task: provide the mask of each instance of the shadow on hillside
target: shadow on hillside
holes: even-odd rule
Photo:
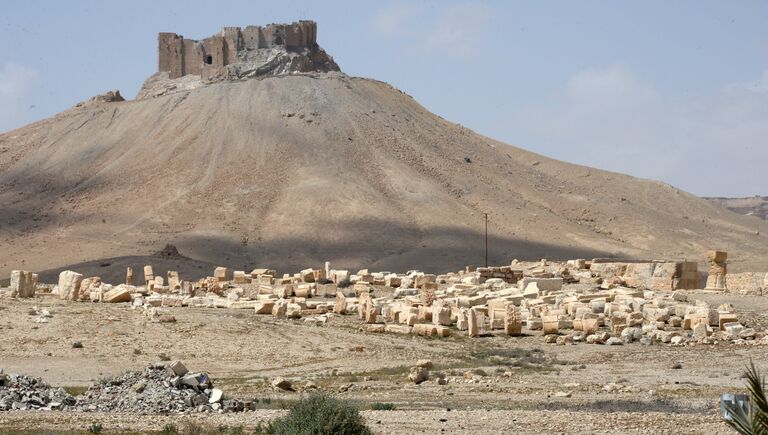
[[[194,280],[211,275],[215,266],[226,266],[236,270],[250,270],[257,267],[275,268],[280,273],[294,273],[307,267],[320,268],[329,260],[333,268],[354,270],[369,268],[374,271],[405,272],[414,268],[435,274],[458,270],[469,264],[481,267],[485,262],[485,236],[483,232],[443,227],[422,231],[390,222],[376,219],[357,220],[327,223],[326,228],[342,228],[352,234],[364,234],[368,236],[347,241],[308,240],[300,237],[290,237],[246,244],[232,238],[178,234],[173,240],[163,241],[177,246],[182,256],[170,258],[158,256],[128,256],[103,259],[53,268],[40,273],[42,282],[55,282],[60,271],[70,269],[88,275],[100,276],[107,282],[122,282],[125,276],[125,267],[133,267],[135,279],[139,282],[144,264],[152,264],[155,274],[165,276],[166,270],[179,270],[183,279]],[[526,260],[610,257],[611,253],[592,249],[540,243],[495,235],[489,235],[488,265],[509,265],[512,259]]]

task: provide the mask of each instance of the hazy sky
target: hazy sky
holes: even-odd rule
[[[494,138],[563,160],[665,181],[696,194],[728,196],[768,195],[768,1],[638,1],[634,2],[578,1],[485,1],[231,1],[219,3],[208,1],[60,1],[4,0],[0,12],[0,132],[52,115],[105,90],[118,89],[128,98],[133,98],[145,78],[156,71],[156,33],[169,30],[197,40],[209,36],[223,27],[311,19],[319,21],[318,42],[332,55],[345,73],[381,79],[407,92],[433,112]]]

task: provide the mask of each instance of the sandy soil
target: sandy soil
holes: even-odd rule
[[[49,412],[0,412],[0,428],[83,430],[93,422],[101,422],[107,430],[159,431],[169,421],[180,427],[189,419],[219,425],[250,427],[279,415],[281,407],[300,397],[305,381],[313,380],[321,389],[358,403],[364,410],[376,402],[396,403],[396,411],[365,411],[366,420],[379,433],[534,433],[572,432],[591,433],[728,432],[718,417],[718,395],[743,389],[742,369],[751,357],[763,372],[768,371],[764,346],[702,345],[682,347],[652,346],[546,345],[539,332],[518,338],[495,335],[473,339],[459,335],[444,339],[360,332],[360,322],[354,316],[334,317],[326,327],[306,326],[299,320],[278,320],[243,310],[173,308],[177,323],[155,324],[126,304],[64,303],[48,295],[25,301],[0,299],[0,366],[7,371],[39,376],[58,386],[86,386],[101,377],[140,368],[164,355],[183,360],[189,369],[209,371],[218,386],[234,397],[260,398],[263,408],[255,412],[204,416],[152,416],[84,414]],[[768,299],[709,294],[695,296],[714,303],[731,302],[748,322],[765,322]],[[448,374],[449,383],[443,387],[431,381],[417,386],[407,381],[407,369],[422,357],[432,359],[437,369]],[[275,392],[268,384],[277,374],[291,379],[298,392]],[[33,306],[48,307],[53,315],[48,324],[37,324],[28,312]],[[603,387],[613,382],[623,389],[609,393]],[[82,341],[83,349],[72,349],[73,341]],[[559,392],[571,393],[571,397],[556,397]],[[671,369],[679,361],[683,369]]]

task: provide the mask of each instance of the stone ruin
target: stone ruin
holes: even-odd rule
[[[158,72],[145,82],[137,97],[139,99],[162,95],[171,91],[194,89],[204,84],[227,80],[300,73],[341,71],[334,61],[317,43],[317,24],[313,21],[304,20],[288,24],[270,24],[265,26],[225,27],[217,34],[201,40],[193,40],[171,32],[158,33]]]
[[[317,24],[312,21],[301,21],[290,24],[272,24],[264,27],[258,26],[248,26],[243,29],[236,27],[224,27],[220,33],[199,41],[184,38],[180,35],[168,32],[158,33],[158,72],[168,72],[169,78],[174,79],[190,74],[199,75],[206,79],[221,74],[226,66],[240,61],[247,57],[249,51],[279,47],[294,51],[316,48]]]
[[[491,334],[514,336],[539,333],[549,342],[562,344],[580,342],[596,344],[622,344],[630,342],[684,344],[691,342],[710,343],[725,341],[748,344],[768,344],[768,333],[743,326],[731,305],[714,307],[702,301],[689,301],[686,289],[701,289],[701,277],[695,262],[651,260],[578,259],[566,261],[514,262],[507,266],[472,268],[441,275],[412,271],[405,273],[335,270],[327,261],[323,268],[308,268],[297,273],[279,275],[275,269],[257,268],[249,272],[217,266],[212,275],[194,282],[185,280],[175,271],[167,271],[166,277],[156,275],[151,265],[144,266],[144,280],[139,285],[131,267],[126,272],[126,282],[115,286],[105,283],[98,277],[86,277],[73,271],[62,271],[52,293],[65,300],[130,304],[154,322],[175,322],[174,309],[186,307],[244,309],[282,319],[301,319],[309,325],[323,326],[337,316],[356,315],[362,324],[361,330],[371,333],[393,333],[440,337],[462,334],[475,337]],[[767,273],[750,273],[727,283],[727,292],[746,293],[745,289],[737,287],[741,282],[759,283],[758,295],[768,283]],[[14,271],[10,296],[25,297],[35,294],[26,283],[34,278],[30,272]],[[719,262],[717,275],[710,274],[708,281],[725,284],[724,253],[709,254],[708,258]]]
[[[727,253],[722,251],[707,251],[707,259],[710,267],[706,284],[706,289],[719,290],[726,290],[726,280],[727,267],[726,265]]]

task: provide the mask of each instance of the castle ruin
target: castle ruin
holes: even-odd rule
[[[316,48],[317,24],[313,21],[304,20],[288,24],[272,24],[265,26],[248,26],[243,29],[239,27],[225,27],[217,34],[201,41],[187,39],[175,33],[163,32],[158,34],[158,72],[167,72],[170,79],[175,79],[187,75],[200,75],[203,80],[208,80],[225,72],[225,66],[248,59],[248,53],[263,49],[281,48],[287,51],[299,51]]]

